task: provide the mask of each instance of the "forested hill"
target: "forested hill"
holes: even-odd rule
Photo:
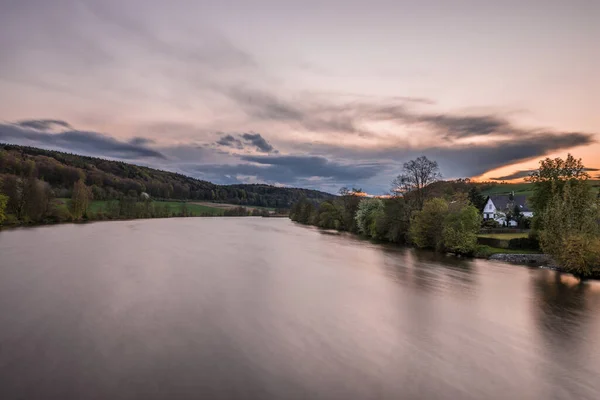
[[[0,144],[0,180],[3,175],[15,175],[23,177],[35,176],[51,185],[57,197],[70,197],[74,183],[82,178],[90,186],[95,200],[116,199],[124,195],[147,193],[155,199],[199,200],[279,208],[288,208],[293,203],[303,197],[316,200],[332,198],[331,194],[315,190],[281,187],[259,184],[218,185],[179,174],[126,163],[36,148],[5,144]]]

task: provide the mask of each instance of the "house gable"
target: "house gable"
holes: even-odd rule
[[[488,198],[484,207],[483,212],[483,218],[486,219],[494,219],[496,214],[496,207],[492,199],[488,196]]]
[[[492,195],[487,198],[486,203],[482,212],[483,219],[493,219],[501,224],[505,224],[506,220],[505,212],[509,209],[511,210],[516,206],[518,206],[523,216],[528,217],[533,217],[533,212],[528,207],[526,202],[527,198],[523,195],[512,195],[512,200],[510,195]],[[515,221],[510,221],[513,226],[517,225]]]

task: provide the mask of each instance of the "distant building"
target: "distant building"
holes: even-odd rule
[[[527,196],[523,195],[517,195],[512,194],[504,194],[488,196],[483,212],[483,219],[486,220],[492,219],[502,225],[507,225],[507,216],[512,216],[515,212],[515,208],[517,206],[522,216],[527,217],[533,217],[533,211],[527,206]],[[517,221],[509,217],[510,221],[508,225],[513,226],[517,226]]]

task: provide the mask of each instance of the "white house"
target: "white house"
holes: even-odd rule
[[[506,225],[506,218],[507,214],[514,215],[515,207],[518,207],[522,216],[527,217],[532,217],[533,213],[527,205],[527,197],[524,195],[517,195],[512,194],[505,194],[488,196],[483,212],[483,220],[493,219],[502,225]],[[510,226],[517,226],[517,221],[511,219],[509,223]]]

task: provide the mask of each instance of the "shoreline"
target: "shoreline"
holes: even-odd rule
[[[25,228],[49,227],[51,226],[73,224],[87,224],[101,222],[114,222],[125,221],[148,220],[170,219],[183,218],[237,218],[235,217],[244,218],[283,218],[288,216],[273,216],[269,217],[249,215],[245,216],[229,215],[231,216],[221,215],[201,215],[197,216],[180,216],[160,217],[138,218],[129,218],[97,219],[74,221],[47,222],[25,223],[16,224],[0,225],[0,232],[6,230],[6,231],[14,229]]]
[[[449,253],[445,253],[454,257],[472,259],[481,259],[493,261],[497,261],[509,264],[553,270],[562,274],[568,274],[578,279],[582,282],[589,280],[600,281],[600,271],[589,277],[580,277],[570,272],[564,270],[554,262],[549,255],[542,253],[496,253],[487,257],[465,256]],[[295,221],[290,221],[296,224],[313,228],[325,234],[336,235],[348,235],[373,243],[401,247],[411,248],[416,249],[416,247],[406,244],[401,244],[385,241],[375,240],[355,233],[344,231],[340,231],[329,229],[325,229],[312,225],[303,224]],[[421,250],[435,252],[433,249],[418,249]]]

